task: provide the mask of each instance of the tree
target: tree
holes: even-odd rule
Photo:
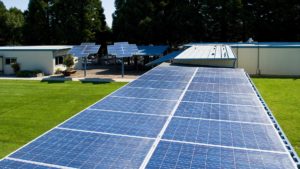
[[[6,20],[5,24],[6,32],[5,30],[6,40],[6,44],[13,45],[17,45],[22,43],[23,34],[24,18],[22,11],[16,8],[10,8],[6,13]]]
[[[51,44],[51,36],[52,34],[50,30],[49,20],[50,18],[50,7],[51,1],[45,0],[30,0],[29,2],[28,9],[25,13],[24,37],[24,39],[26,44],[35,45]]]
[[[5,26],[6,18],[6,13],[7,11],[5,6],[1,0],[0,3],[0,45],[4,45],[5,43],[5,36],[4,38],[5,33],[5,29],[6,25]]]
[[[85,41],[96,41],[96,36],[102,32],[106,31],[107,25],[106,27],[105,17],[103,13],[104,11],[100,0],[91,0],[79,1],[75,3],[73,0],[30,0],[28,12],[27,10],[26,15],[26,21],[25,30],[27,37],[27,44],[78,44]]]

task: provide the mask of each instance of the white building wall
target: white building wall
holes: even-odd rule
[[[260,73],[263,75],[300,75],[300,49],[298,48],[261,48],[260,51],[260,61],[259,65]]]
[[[300,75],[300,48],[286,48],[277,47],[279,48],[274,47],[270,48],[259,47],[246,47],[244,46],[240,48],[232,47],[232,48],[238,59],[236,65],[240,68],[244,68],[247,73],[254,75],[258,74],[265,75],[284,75],[291,76]]]
[[[40,70],[46,74],[53,74],[54,70],[54,66],[53,55],[52,51],[0,51],[0,56],[3,56],[4,68],[4,73],[7,74],[12,74],[14,73],[12,67],[11,69],[11,65],[6,65],[5,62],[5,58],[16,58],[18,63],[20,64],[21,70]]]
[[[4,64],[2,56],[0,56],[0,71],[3,71],[3,62]]]
[[[258,50],[257,48],[233,48],[233,52],[234,52],[237,58],[238,58],[236,63],[237,67],[245,69],[247,73],[252,74],[256,74],[257,72],[258,56],[257,58]]]

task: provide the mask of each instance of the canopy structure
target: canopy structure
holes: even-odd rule
[[[118,58],[131,57],[137,53],[138,53],[138,49],[136,45],[134,44],[130,44],[127,42],[117,42],[115,43],[113,44],[115,45],[108,45],[107,50],[108,50],[108,54],[114,55]]]
[[[73,46],[71,50],[68,51],[68,54],[71,54],[77,57],[87,57],[89,55],[93,54],[97,54],[101,46],[102,45],[97,45],[94,43],[81,43],[81,45]]]
[[[84,76],[86,76],[87,62],[87,57],[92,54],[96,54],[98,53],[101,46],[102,45],[97,45],[94,43],[81,43],[81,45],[73,46],[73,48],[67,52],[69,53],[67,54],[71,54],[75,56],[75,57],[82,58],[84,61]]]
[[[164,45],[161,45],[157,46],[136,46],[138,47],[138,51],[137,55],[142,56],[160,56],[164,54],[164,53],[168,48],[169,47]]]
[[[115,45],[108,45],[107,49],[108,53],[109,54],[114,55],[118,58],[121,58],[122,60],[122,77],[124,77],[124,58],[132,57],[132,56],[136,55],[137,52],[138,54],[138,49],[136,45],[137,44],[130,44],[127,42],[117,42],[113,44]]]
[[[146,66],[150,66],[157,65],[163,62],[169,61],[169,60],[173,59],[181,53],[184,51],[175,51],[162,57],[153,61],[148,63],[147,65],[146,63]]]

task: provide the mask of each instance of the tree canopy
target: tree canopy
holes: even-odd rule
[[[300,41],[300,0],[292,0],[288,2],[283,0],[190,0],[150,0],[146,1],[132,0],[116,0],[115,3],[116,10],[114,14],[113,30],[116,40],[127,40],[142,43],[168,43],[175,44],[184,42],[197,41],[244,41],[251,37],[258,41]]]
[[[96,36],[107,29],[101,1],[99,0],[93,0],[77,1],[75,4],[73,0],[30,0],[29,4],[28,9],[25,13],[25,20],[24,33],[25,39],[27,44],[78,44],[85,41],[96,41]]]
[[[30,0],[27,11],[23,12],[15,8],[7,9],[0,0],[0,45],[6,45],[27,44],[32,45],[55,44],[78,44],[85,41],[95,41],[102,44],[109,40],[114,41],[127,41],[139,44],[168,44],[175,45],[193,41],[198,42],[214,42],[245,41],[250,37],[257,41],[300,41],[300,0],[291,0],[287,2],[283,0],[149,0],[145,1],[137,0],[115,0],[115,4],[116,10],[113,15],[112,31],[107,27],[101,0],[86,0],[82,1],[66,0]]]
[[[6,8],[2,2],[0,0],[0,45],[17,45],[22,43],[22,34],[23,36],[22,30],[23,32],[24,19],[22,11],[16,8],[12,8],[8,10]]]

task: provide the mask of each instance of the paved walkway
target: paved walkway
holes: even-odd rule
[[[121,74],[121,73],[118,67],[113,66],[109,67],[108,66],[104,67],[97,66],[97,67],[88,69],[87,71],[87,75],[88,76],[84,77],[84,71],[82,70],[77,70],[75,74],[73,74],[69,77],[65,77],[62,75],[45,76],[41,77],[23,78],[11,76],[0,76],[0,81],[1,79],[12,80],[28,80],[49,81],[76,81],[97,82],[130,82],[136,79],[142,74],[146,71],[129,70],[125,70],[125,75],[122,79]]]

